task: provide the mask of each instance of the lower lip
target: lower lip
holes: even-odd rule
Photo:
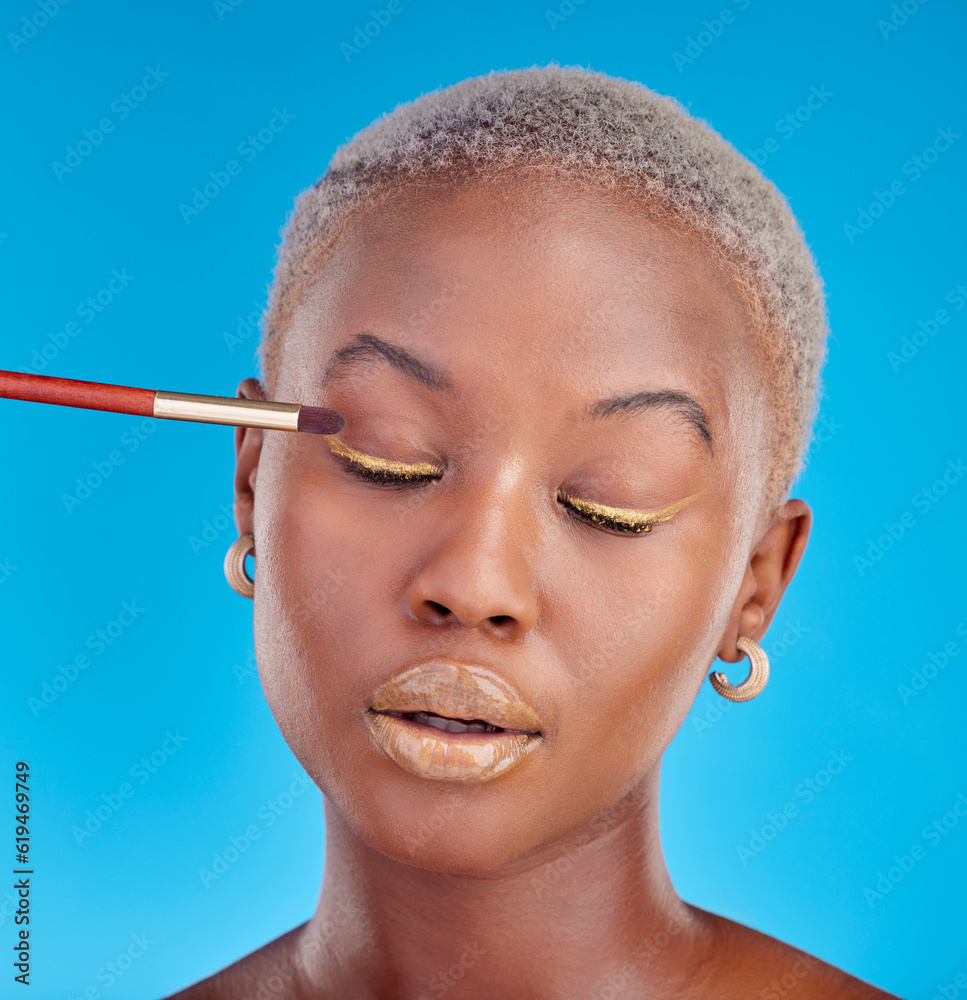
[[[504,773],[537,747],[540,737],[534,734],[507,731],[498,733],[471,732],[452,733],[396,716],[385,715],[369,710],[364,715],[375,745],[404,770],[416,776],[436,780],[485,781]]]

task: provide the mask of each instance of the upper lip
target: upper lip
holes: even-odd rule
[[[444,659],[435,659],[411,666],[380,685],[372,695],[368,707],[375,712],[409,712],[424,711],[455,719],[478,719],[504,729],[533,733],[542,732],[542,723],[535,710],[523,700],[509,683],[490,668],[481,665]]]

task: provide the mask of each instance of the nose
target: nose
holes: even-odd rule
[[[508,639],[521,638],[534,627],[538,615],[532,564],[536,549],[536,516],[517,487],[512,484],[497,497],[498,488],[487,491],[465,490],[469,499],[446,505],[446,517],[436,520],[437,530],[422,566],[409,585],[406,596],[411,613],[421,621],[431,624],[458,624],[468,629],[480,627]]]

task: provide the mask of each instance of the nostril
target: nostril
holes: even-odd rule
[[[442,625],[452,623],[458,623],[468,627],[483,627],[497,630],[504,635],[509,634],[509,630],[517,625],[518,619],[512,614],[499,614],[481,617],[466,615],[437,601],[427,598],[422,601],[421,606],[422,610],[415,616],[427,624]]]

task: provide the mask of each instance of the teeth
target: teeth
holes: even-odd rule
[[[503,730],[497,727],[480,720],[469,720],[463,721],[448,718],[422,711],[410,713],[404,713],[404,717],[409,718],[413,721],[445,731],[454,733],[473,732],[498,732]]]
[[[424,712],[414,713],[413,720],[442,730],[448,730],[448,726],[451,724],[451,720],[441,717],[435,715],[431,716]]]

